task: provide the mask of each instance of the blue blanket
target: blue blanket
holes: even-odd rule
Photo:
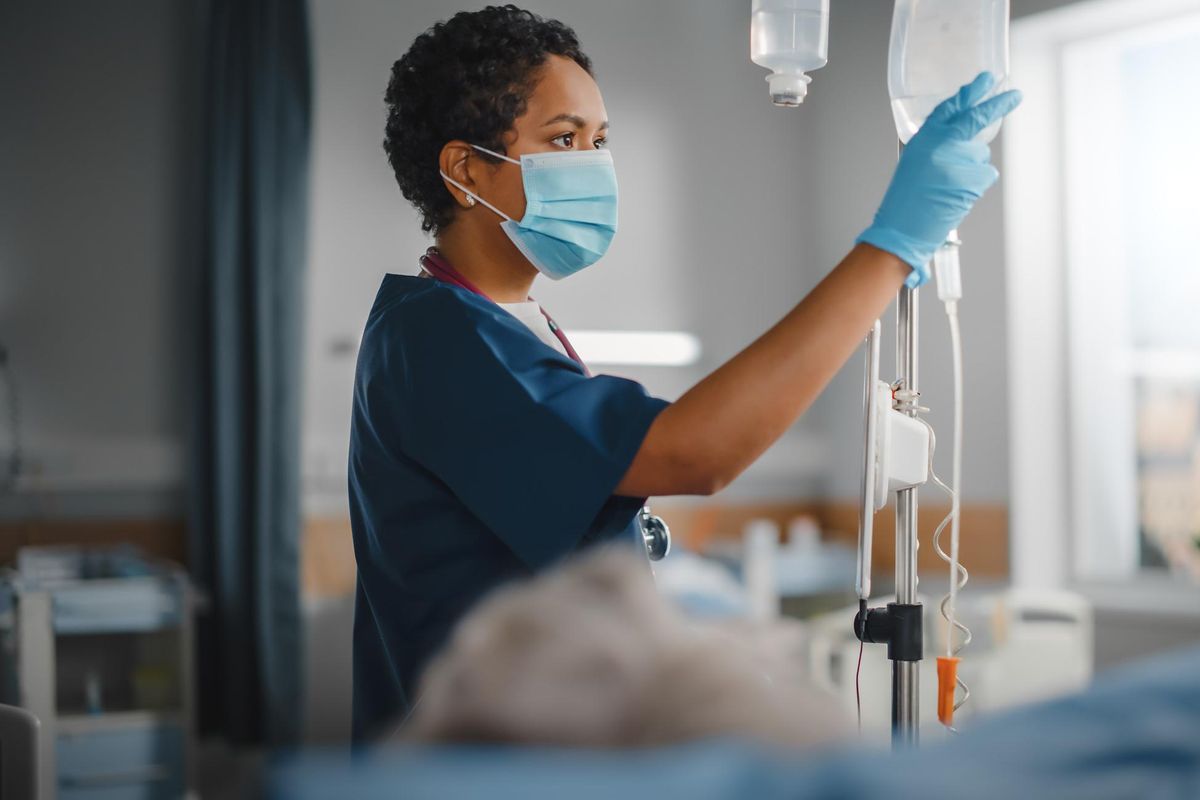
[[[1200,648],[1158,658],[1106,676],[1085,693],[994,717],[953,740],[902,754],[859,747],[799,756],[769,751],[736,741],[714,741],[636,752],[480,747],[398,749],[351,761],[340,756],[307,754],[280,764],[270,779],[271,796],[279,798],[490,798],[520,800],[654,797],[711,800],[795,798],[861,799],[934,798],[1200,798]]]

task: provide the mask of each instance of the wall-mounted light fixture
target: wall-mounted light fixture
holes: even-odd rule
[[[583,361],[588,364],[605,365],[667,366],[674,367],[688,366],[696,363],[701,355],[701,346],[697,336],[683,332],[604,331],[568,331],[569,338]]]

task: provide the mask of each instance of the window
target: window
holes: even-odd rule
[[[1082,578],[1127,577],[1142,569],[1170,568],[1193,574],[1200,559],[1200,436],[1195,425],[1200,402],[1200,372],[1194,369],[1200,353],[1200,261],[1194,241],[1200,212],[1200,151],[1195,144],[1200,125],[1200,109],[1187,87],[1200,72],[1200,16],[1137,28],[1068,45],[1063,52],[1063,72],[1069,396],[1077,575]]]
[[[1014,511],[1015,571],[1023,562],[1038,583],[1147,578],[1155,573],[1187,577],[1200,585],[1200,248],[1200,149],[1195,146],[1200,117],[1193,84],[1200,67],[1200,3],[1131,1],[1086,3],[1014,25],[1014,73],[1019,86],[1027,69],[1039,98],[1028,121],[1015,116],[1004,152],[1010,180],[1007,195],[1011,323],[1018,328],[1010,336],[1014,436],[1026,439],[1013,447]],[[1046,535],[1064,541],[1047,549]],[[1054,548],[1047,566],[1036,561]]]

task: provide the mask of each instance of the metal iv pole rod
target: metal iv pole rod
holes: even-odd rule
[[[855,635],[861,642],[887,644],[887,658],[892,661],[892,715],[893,747],[902,749],[916,746],[918,742],[919,712],[919,664],[923,657],[923,608],[917,601],[917,488],[901,489],[896,494],[895,576],[896,598],[884,608],[869,608],[871,524],[874,507],[872,487],[879,467],[876,461],[874,410],[877,401],[871,377],[878,364],[878,326],[877,322],[869,339],[867,387],[867,428],[864,464],[863,500],[859,548],[858,612],[854,622]],[[899,376],[889,399],[893,412],[915,418],[920,413],[918,383],[918,290],[902,288],[897,301],[897,369]]]
[[[914,487],[897,492],[895,540],[895,570],[896,604],[900,606],[917,606],[917,533],[918,489]],[[906,413],[913,417],[918,416],[916,396],[918,389],[918,332],[919,290],[904,287],[899,295],[897,309],[897,365],[901,391],[908,392],[913,399]],[[892,715],[893,743],[898,746],[915,746],[918,741],[919,707],[919,661],[895,659],[892,665]]]
[[[923,657],[923,607],[918,603],[917,582],[917,487],[897,490],[895,540],[895,601],[882,608],[869,608],[870,580],[870,553],[874,499],[873,484],[879,467],[875,437],[875,405],[877,401],[872,376],[878,368],[878,326],[877,322],[869,338],[866,402],[866,438],[857,589],[860,607],[854,621],[854,634],[861,642],[887,644],[887,658],[892,661],[892,715],[893,747],[898,748],[915,747],[918,742],[919,712],[919,664]],[[915,419],[919,414],[918,363],[918,290],[903,287],[897,299],[897,364],[898,380],[893,386],[890,402],[891,410]],[[880,480],[886,485],[887,475]]]

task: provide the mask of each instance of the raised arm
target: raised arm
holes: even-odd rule
[[[936,108],[905,150],[875,219],[846,258],[797,306],[765,334],[666,408],[652,424],[631,466],[615,491],[634,497],[713,493],[728,484],[775,442],[811,404],[853,352],[902,285],[918,286],[928,280],[928,266],[933,254],[997,178],[987,145],[973,141],[977,134],[1020,104],[1020,94],[1008,91],[980,103],[993,86],[986,73]]]

